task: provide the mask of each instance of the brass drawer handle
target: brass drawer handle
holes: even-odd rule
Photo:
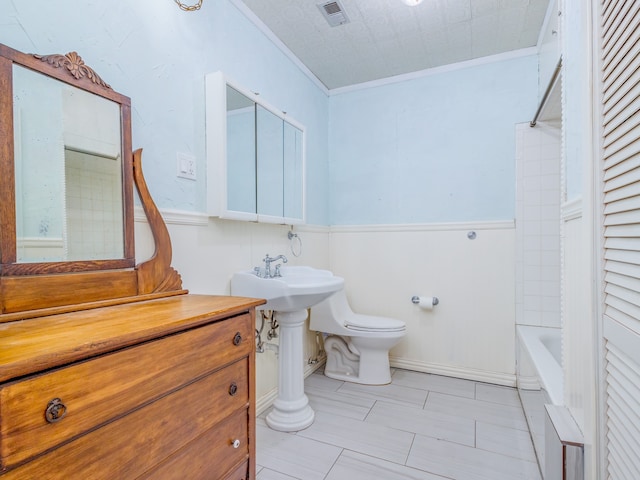
[[[229,395],[234,396],[235,396],[238,390],[238,387],[236,383],[234,382],[232,382],[229,387]]]
[[[55,398],[50,400],[45,411],[45,418],[48,423],[55,423],[63,419],[67,412],[67,408],[60,398]]]
[[[233,339],[233,343],[236,347],[237,346],[241,343],[242,339],[240,332],[237,332],[234,337]]]

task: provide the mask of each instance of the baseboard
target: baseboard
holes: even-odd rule
[[[419,362],[402,358],[390,356],[390,363],[392,367],[446,376],[459,378],[493,384],[512,387],[516,387],[516,375],[489,371],[471,369],[463,367],[436,364],[423,362]]]
[[[267,410],[272,405],[275,400],[277,396],[277,387],[261,397],[256,401],[256,415],[259,416]]]
[[[258,416],[265,412],[269,408],[270,408],[277,397],[277,387],[268,392],[257,399],[256,404],[256,415]],[[314,364],[308,364],[305,366],[304,375],[305,378],[324,365],[325,361],[322,360]]]

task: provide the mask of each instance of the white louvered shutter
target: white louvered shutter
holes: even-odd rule
[[[614,480],[636,480],[640,478],[640,0],[603,0],[601,6],[601,80],[603,109],[602,130],[604,185],[605,306],[603,323],[605,380],[606,447],[608,478]]]

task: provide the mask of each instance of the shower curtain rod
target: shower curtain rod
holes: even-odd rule
[[[552,76],[545,92],[532,121],[530,123],[530,128],[535,126],[540,115],[547,102],[550,95],[559,77],[561,71],[562,63],[562,58],[560,58],[556,66]]]

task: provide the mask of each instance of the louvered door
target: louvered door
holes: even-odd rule
[[[603,0],[600,7],[602,131],[604,190],[604,233],[605,261],[604,265],[605,301],[603,324],[605,381],[606,462],[608,478],[618,480],[637,480],[640,476],[640,0]]]

